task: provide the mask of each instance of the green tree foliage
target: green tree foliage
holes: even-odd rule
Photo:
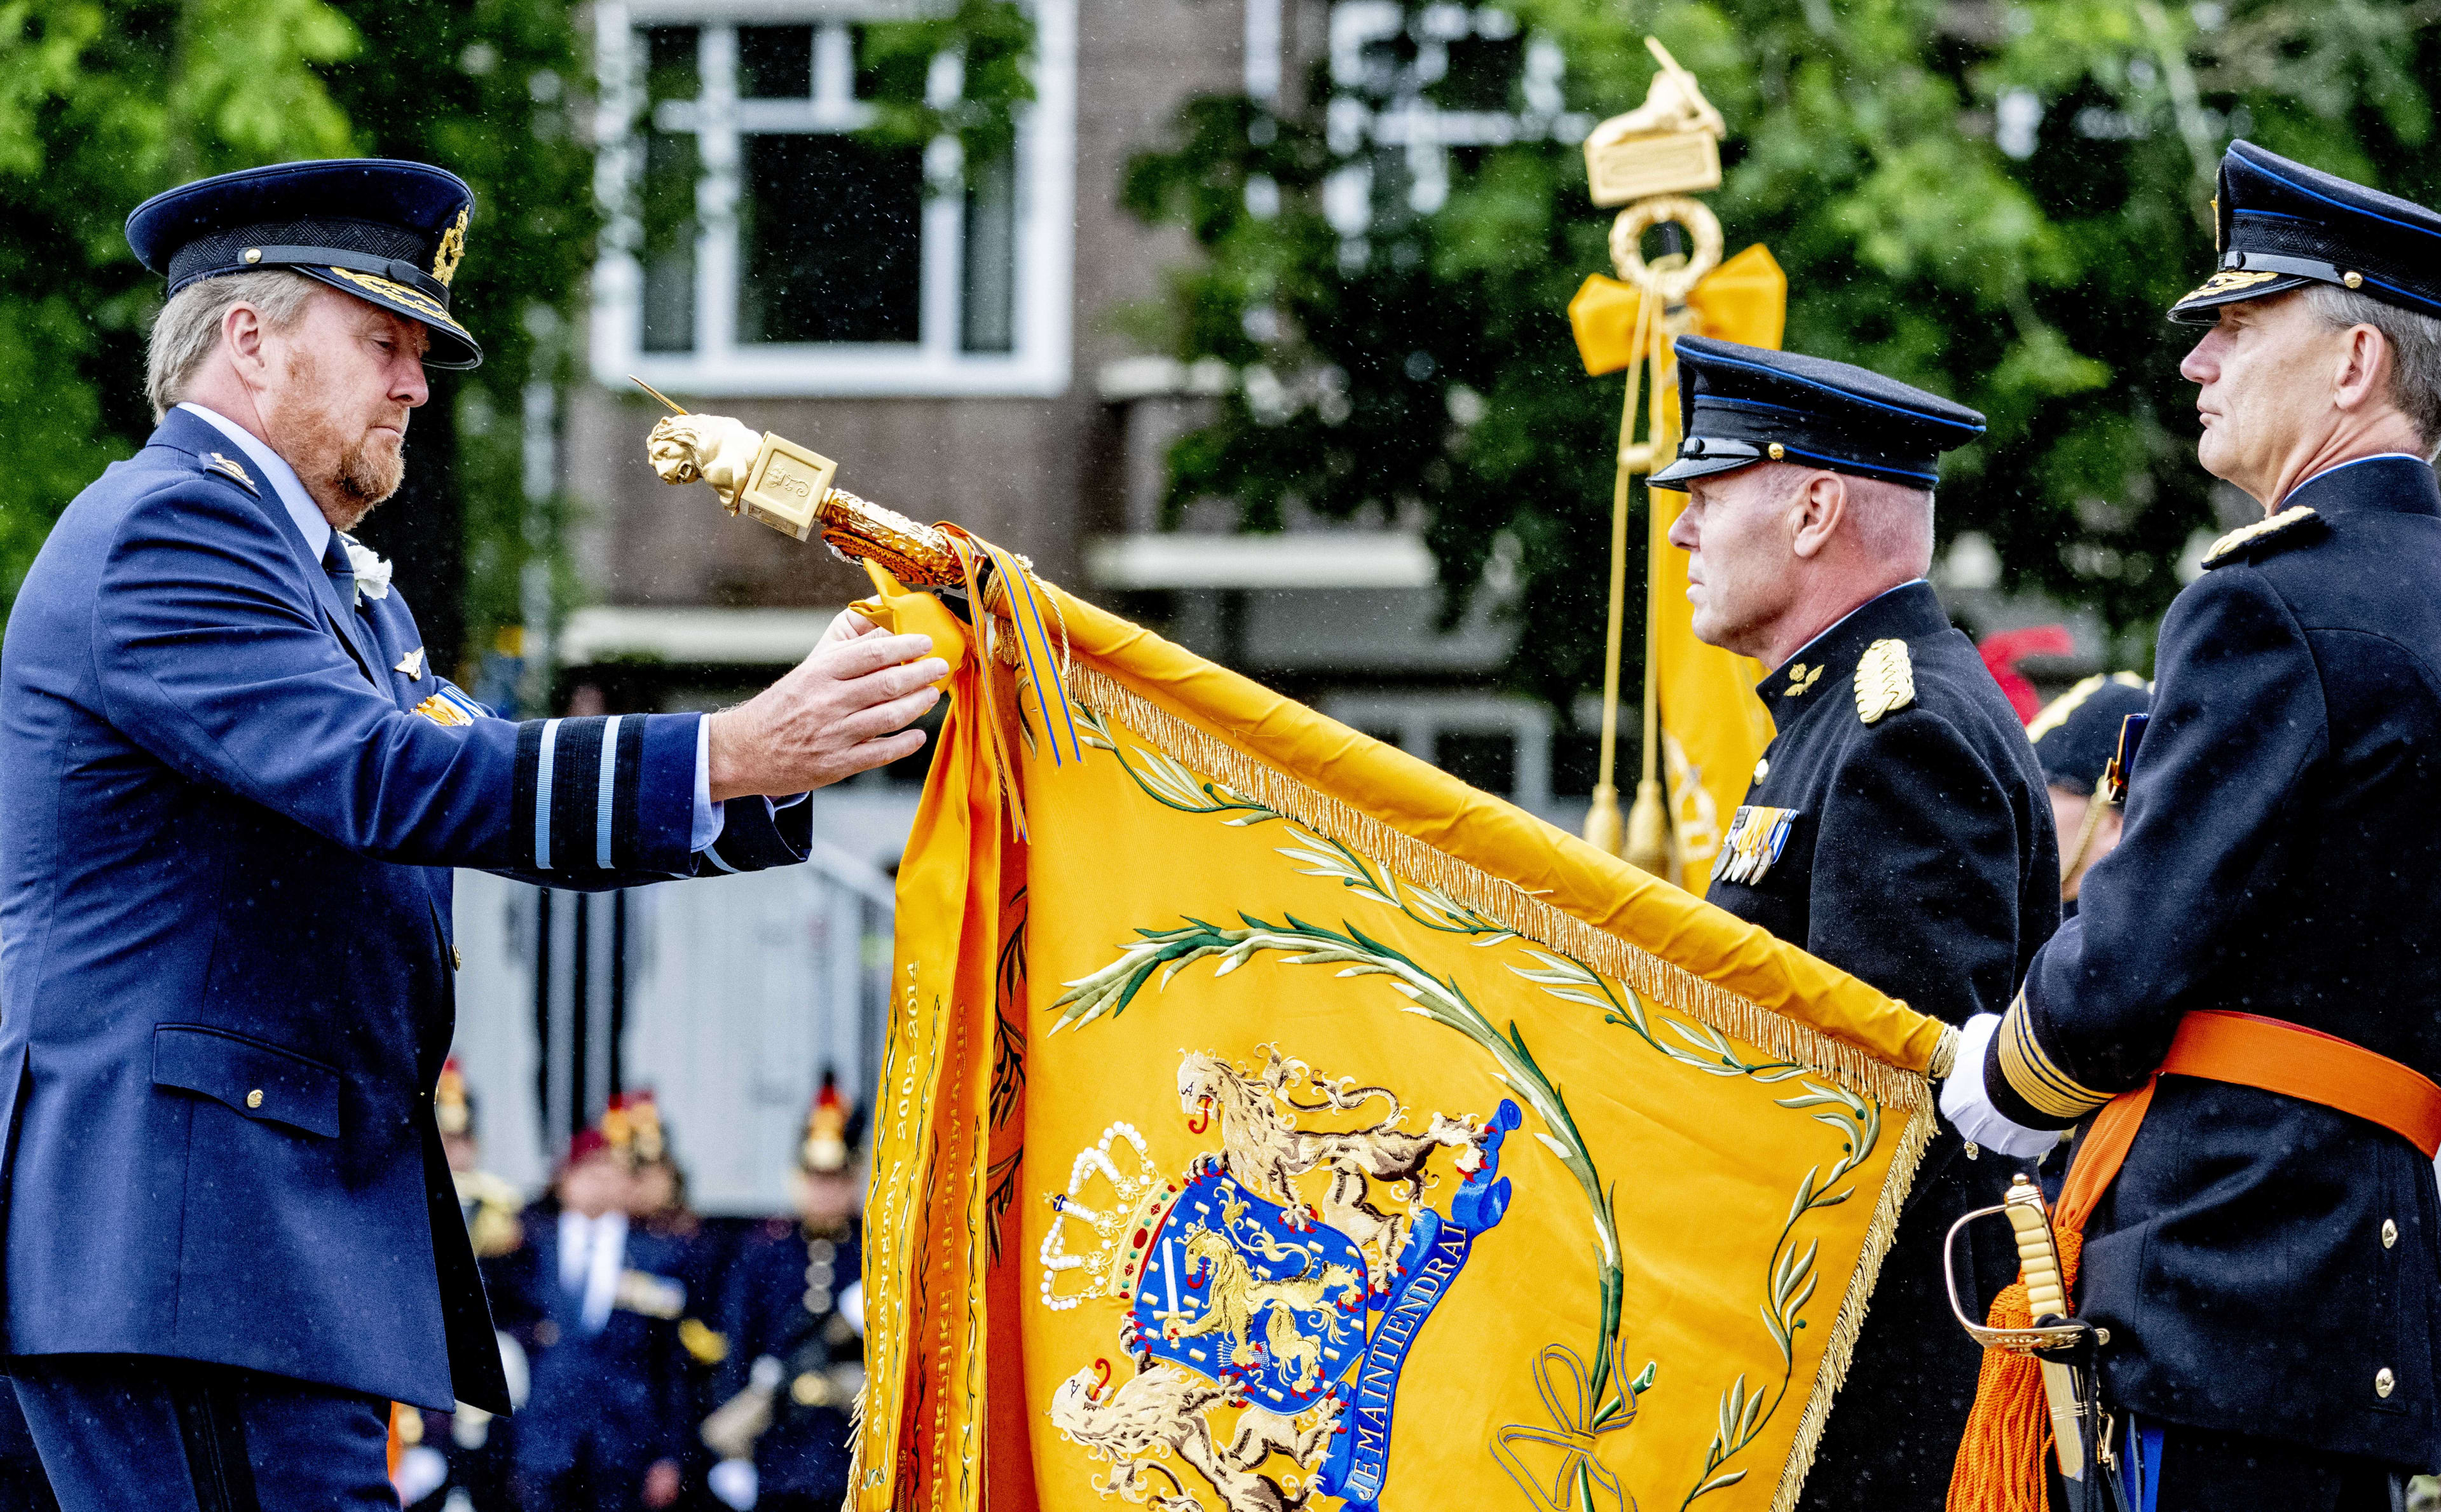
[[[1789,347],[1860,363],[1974,405],[1990,416],[1989,437],[1945,463],[1942,529],[1985,531],[2000,548],[2010,587],[2037,586],[2097,607],[2141,657],[2192,533],[2215,518],[2193,452],[2192,389],[2175,372],[2190,338],[2161,313],[2210,270],[2213,166],[2233,135],[2428,203],[2441,197],[2424,87],[2441,58],[2430,3],[2161,5],[2153,0],[2034,0],[1989,6],[1913,0],[1514,1],[1515,36],[1484,11],[1401,1],[1396,32],[1318,63],[1298,102],[1272,111],[1243,98],[1206,98],[1184,108],[1172,145],[1131,164],[1124,197],[1141,216],[1185,226],[1207,255],[1174,279],[1164,337],[1181,358],[1219,357],[1245,374],[1216,420],[1173,450],[1171,500],[1234,499],[1250,529],[1276,529],[1291,504],[1330,516],[1420,513],[1456,607],[1514,539],[1523,636],[1511,680],[1561,702],[1599,681],[1601,573],[1620,381],[1584,376],[1563,313],[1579,281],[1607,267],[1607,215],[1590,207],[1577,137],[1589,122],[1641,103],[1654,68],[1640,37],[1658,34],[1727,117],[1726,185],[1707,198],[1727,227],[1729,251],[1760,240],[1789,271]],[[1515,140],[1451,150],[1445,192],[1432,160],[1396,142],[1396,104],[1509,115]],[[1353,236],[1345,202],[1350,167],[1369,169],[1370,225]]]
[[[0,6],[0,453],[10,459],[0,488],[0,601],[10,597],[59,511],[111,460],[130,456],[152,424],[141,391],[144,333],[158,303],[158,283],[134,261],[121,234],[125,215],[146,196],[186,179],[272,159],[344,153],[351,143],[346,120],[316,70],[359,45],[354,27],[320,0],[16,0]]]

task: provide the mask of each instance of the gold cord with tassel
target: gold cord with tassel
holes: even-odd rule
[[[1656,658],[1657,609],[1654,600],[1657,551],[1648,531],[1646,560],[1646,602],[1641,714],[1641,771],[1636,801],[1629,816],[1622,859],[1652,874],[1673,880],[1670,853],[1670,826],[1659,769],[1659,728]],[[1665,425],[1662,405],[1665,353],[1669,337],[1666,318],[1653,323],[1653,351],[1644,358],[1652,367],[1646,453],[1649,468],[1660,459],[1652,455],[1663,436]],[[1646,304],[1660,303],[1660,290],[1648,284],[1643,294]]]
[[[1636,411],[1654,300],[1651,290],[1640,290],[1627,376],[1615,475],[1601,725],[1598,780],[1582,836],[1588,843],[1608,855],[1621,855],[1621,819],[1615,779],[1619,672],[1622,649],[1628,520],[1632,476],[1651,464],[1650,444],[1639,447],[1633,441]],[[1650,655],[1646,658],[1645,699],[1647,738],[1646,781],[1638,785],[1637,817],[1644,818],[1646,788],[1652,785],[1650,733],[1654,691]],[[1658,872],[1630,855],[1624,857],[1647,870]],[[1653,818],[1660,818],[1657,803]]]

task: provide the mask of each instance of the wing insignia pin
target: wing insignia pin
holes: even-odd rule
[[[395,665],[394,670],[412,679],[420,680],[424,675],[424,667],[425,657],[425,649],[420,646],[405,655]]]
[[[236,460],[218,451],[208,453],[208,470],[220,472],[239,482],[251,493],[259,493],[253,479]]]

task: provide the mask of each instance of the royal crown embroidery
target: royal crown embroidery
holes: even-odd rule
[[[1799,696],[1808,692],[1821,677],[1825,669],[1825,664],[1817,664],[1809,669],[1803,662],[1797,662],[1788,667],[1790,681],[1783,693],[1788,697]]]

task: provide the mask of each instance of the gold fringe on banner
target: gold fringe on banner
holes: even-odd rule
[[[1918,1108],[1929,1103],[1926,1080],[1782,1015],[1768,1010],[1546,903],[1510,880],[1492,875],[1246,755],[1211,733],[1160,708],[1091,662],[1078,663],[1070,689],[1079,702],[1124,724],[1162,751],[1214,781],[1373,857],[1402,876],[1465,904],[1520,935],[1565,954],[1654,1000],[1782,1059],[1799,1062],[1890,1107]]]
[[[1928,1099],[1915,1107],[1902,1132],[1889,1179],[1884,1184],[1866,1235],[1865,1245],[1836,1315],[1819,1375],[1809,1395],[1771,1512],[1792,1512],[1822,1439],[1835,1394],[1843,1386],[1868,1311],[1872,1287],[1896,1236],[1904,1204],[1921,1162],[1940,1125],[1934,1104]]]

